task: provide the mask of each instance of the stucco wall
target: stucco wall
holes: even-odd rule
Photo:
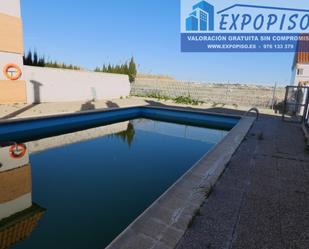
[[[79,71],[59,69],[24,66],[24,79],[26,80],[27,90],[27,103],[52,102],[86,101],[91,100],[95,97],[97,99],[110,99],[128,96],[130,92],[130,84],[128,76],[115,74],[99,73],[84,71]]]
[[[305,81],[309,81],[309,64],[297,64],[297,65],[294,71],[295,75],[295,80],[294,85],[296,85],[296,86],[301,82]],[[302,75],[298,75],[296,74],[297,70],[298,69],[303,69],[303,73]]]
[[[3,72],[7,64],[17,64],[23,73],[22,55],[23,53],[23,44],[22,25],[22,21],[20,17],[20,0],[0,0],[0,104],[22,103],[26,103],[26,93],[25,89],[26,87],[22,77],[17,81],[13,81],[5,77]]]
[[[20,18],[18,17],[13,16],[1,13],[0,14],[0,32],[1,36],[0,43],[0,50],[3,51],[11,53],[16,53],[23,54],[23,41],[22,22]]]

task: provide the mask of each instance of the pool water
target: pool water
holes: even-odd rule
[[[58,141],[61,146],[30,154],[30,161],[32,169],[33,201],[48,209],[30,237],[24,241],[14,246],[14,248],[31,249],[42,248],[46,249],[63,248],[72,248],[76,249],[93,248],[97,249],[105,247],[139,215],[207,152],[223,139],[227,131],[197,127],[151,120],[147,119],[137,119],[121,123],[124,129],[108,135],[98,136],[89,140],[75,141],[80,133],[71,134],[73,143],[64,145],[61,141],[66,135],[57,137],[54,141]],[[41,141],[36,141],[32,145],[38,146]]]

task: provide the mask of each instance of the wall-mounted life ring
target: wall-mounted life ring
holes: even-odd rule
[[[22,73],[22,72],[19,66],[15,64],[11,63],[6,65],[5,66],[3,70],[4,75],[7,79],[12,80],[17,80],[21,77]]]
[[[11,158],[16,159],[21,159],[26,153],[27,149],[25,145],[23,144],[15,144],[11,146],[9,150],[9,154]]]

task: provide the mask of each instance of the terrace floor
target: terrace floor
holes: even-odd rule
[[[309,152],[305,146],[304,135],[299,125],[283,122],[277,117],[262,115],[261,119],[256,122],[230,162],[221,178],[214,187],[211,194],[202,207],[199,214],[178,245],[177,249],[241,249],[309,249]]]
[[[175,104],[173,101],[159,101],[155,99],[134,97],[127,98],[108,100],[99,100],[94,102],[90,101],[63,102],[55,103],[25,104],[20,104],[0,105],[0,120],[3,119],[20,118],[64,113],[81,112],[85,111],[103,109],[110,108],[125,107],[141,105],[164,105],[190,108],[190,107],[202,109],[217,110],[221,110],[221,106],[225,109],[241,111],[247,111],[250,107],[242,106],[236,106],[238,105],[231,106],[220,104],[204,104],[196,106],[184,105]],[[260,111],[263,113],[273,113],[273,111],[269,109],[261,109]]]

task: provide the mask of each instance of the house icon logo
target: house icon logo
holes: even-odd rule
[[[215,7],[210,4],[203,0],[203,1],[200,2],[194,5],[193,6],[193,12],[190,13],[188,18],[186,18],[186,31],[214,31],[214,8]]]

